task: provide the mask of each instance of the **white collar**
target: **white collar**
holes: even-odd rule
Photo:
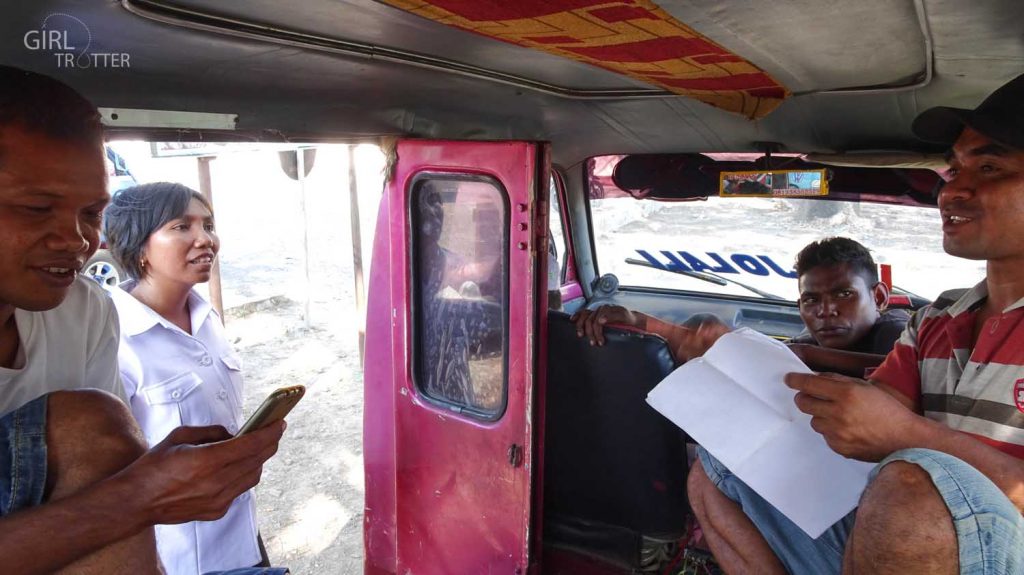
[[[131,295],[129,291],[135,287],[136,281],[130,280],[119,285],[110,291],[111,296],[118,310],[122,335],[130,337],[144,333],[157,325],[161,325],[166,328],[184,333],[180,328]],[[199,329],[211,314],[217,315],[210,304],[192,288],[188,295],[188,304],[190,312],[190,318],[193,332],[198,333]],[[191,336],[194,334],[185,334]]]

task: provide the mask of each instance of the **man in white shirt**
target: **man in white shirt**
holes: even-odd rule
[[[151,526],[219,518],[238,495],[258,483],[263,463],[274,454],[285,425],[272,425],[234,440],[220,427],[182,427],[149,451],[125,404],[113,394],[121,394],[116,365],[117,327],[107,297],[76,275],[97,247],[102,209],[108,201],[101,129],[96,108],[67,86],[43,76],[0,65],[0,551],[6,572],[161,573]]]
[[[54,391],[87,387],[98,389],[114,394],[124,400],[125,396],[117,370],[118,328],[114,307],[97,283],[87,278],[81,277],[74,280],[67,289],[67,295],[57,307],[43,311],[15,308],[7,323],[13,322],[20,340],[12,365],[0,362],[0,414],[6,414],[36,398]],[[70,261],[63,263],[70,269],[75,263]],[[3,333],[7,334],[11,327],[6,324]],[[89,325],[93,329],[79,329]]]

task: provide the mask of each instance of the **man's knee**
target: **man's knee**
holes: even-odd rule
[[[951,566],[954,570],[958,563],[957,535],[947,507],[927,471],[914,464],[895,460],[882,468],[868,487],[857,510],[852,549],[846,550],[857,558],[858,572],[866,569],[875,572],[897,572],[907,565],[916,565],[928,569],[913,572],[946,572]]]
[[[860,508],[875,512],[875,507],[879,511],[891,510],[900,507],[915,509],[925,509],[948,514],[946,507],[928,472],[917,465],[902,461],[894,461],[884,466],[868,487],[861,501]]]
[[[116,473],[134,461],[146,451],[147,445],[127,406],[112,394],[96,390],[57,391],[49,396],[47,407],[47,440],[48,462],[47,487],[51,497],[58,497],[86,486]]]

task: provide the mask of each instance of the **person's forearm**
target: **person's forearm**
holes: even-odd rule
[[[885,359],[884,355],[856,352],[827,348],[819,346],[808,346],[805,351],[808,366],[818,371],[829,371],[860,378],[864,378],[866,369],[879,366]]]
[[[633,312],[640,319],[638,327],[649,333],[653,333],[665,339],[674,356],[676,355],[676,350],[680,349],[683,337],[686,330],[680,326],[664,321],[652,316],[638,312]],[[686,359],[673,357],[677,363],[681,363]]]
[[[139,489],[114,476],[66,498],[12,514],[0,519],[0,555],[3,559],[5,572],[24,574],[50,573],[111,544],[128,538],[150,526],[136,496]]]
[[[908,447],[917,447],[931,449],[952,455],[966,462],[977,469],[995,483],[1022,512],[1024,512],[1024,461],[1000,451],[964,433],[952,429],[938,422],[920,416],[911,433]]]
[[[644,331],[658,335],[667,340],[672,334],[672,328],[676,327],[674,324],[661,320],[653,316],[648,315],[641,312],[634,311],[632,312],[638,320],[636,327]]]

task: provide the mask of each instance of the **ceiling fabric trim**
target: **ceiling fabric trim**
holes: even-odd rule
[[[615,72],[753,119],[764,117],[790,96],[790,91],[764,71],[680,22],[649,0],[527,0],[519,2],[506,2],[499,0],[380,0],[386,4],[437,22],[517,45],[572,59]]]

